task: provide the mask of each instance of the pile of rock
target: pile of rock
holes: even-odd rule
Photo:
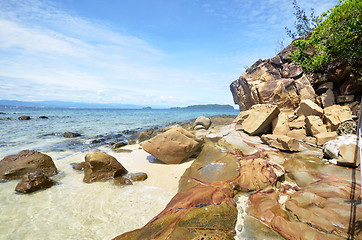
[[[0,162],[0,179],[7,180],[22,179],[20,183],[16,187],[16,191],[23,193],[28,193],[36,191],[41,189],[48,188],[56,183],[48,177],[52,176],[57,174],[57,169],[51,157],[45,154],[32,150],[25,150],[15,155],[10,155],[3,158]]]
[[[297,151],[299,146],[296,140],[309,143],[315,145],[321,146],[328,141],[338,137],[337,129],[341,135],[345,132],[341,128],[345,123],[349,123],[355,126],[351,110],[348,106],[333,105],[323,109],[311,100],[303,100],[297,109],[293,112],[280,111],[276,105],[266,104],[259,104],[252,106],[249,110],[241,112],[234,122],[242,129],[250,135],[257,135],[264,134],[262,140],[272,146],[282,150],[293,151]]]

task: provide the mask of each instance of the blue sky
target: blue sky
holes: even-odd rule
[[[258,60],[275,56],[281,38],[288,45],[291,39],[287,38],[284,27],[293,27],[294,18],[292,0],[231,0],[225,1],[197,0],[0,0],[0,99],[31,101],[53,100],[83,102],[114,103],[159,106],[182,106],[213,103],[224,104],[233,104],[232,96],[228,86],[243,73],[246,67]],[[299,6],[308,11],[312,6],[318,15],[334,6],[338,0],[298,0]]]

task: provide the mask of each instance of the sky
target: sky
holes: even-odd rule
[[[245,69],[259,59],[272,58],[280,49],[280,41],[284,40],[284,47],[292,41],[287,36],[284,27],[293,28],[294,20],[292,0],[132,0],[0,0],[0,99],[27,101],[46,101],[50,100],[97,103],[113,103],[168,107],[198,104],[234,104],[229,85],[241,75]],[[338,0],[299,0],[298,5],[308,13],[312,7],[316,14],[321,14],[336,4]]]

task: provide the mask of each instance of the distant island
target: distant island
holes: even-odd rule
[[[192,105],[185,107],[171,107],[171,109],[215,109],[230,110],[234,110],[234,107],[230,105],[211,104],[207,104],[205,105]]]

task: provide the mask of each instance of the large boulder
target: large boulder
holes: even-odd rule
[[[323,132],[327,132],[327,130],[326,125],[324,125],[322,120],[320,117],[311,115],[306,117],[306,123],[307,131],[308,135],[312,136],[316,136],[318,134]]]
[[[103,181],[114,178],[119,177],[129,172],[114,158],[114,157],[108,154],[101,152],[91,152],[86,155],[85,158],[84,171],[84,175],[83,182],[90,183],[99,181]]]
[[[20,193],[29,193],[34,192],[38,190],[49,188],[55,184],[55,181],[52,180],[41,172],[32,172],[25,175],[24,175],[22,179],[17,185],[15,189],[15,191],[19,192]]]
[[[143,149],[150,154],[161,161],[167,164],[178,164],[187,159],[195,153],[200,147],[200,143],[195,139],[194,135],[189,132],[181,127],[176,127],[156,136],[151,139],[144,142],[142,144]]]
[[[352,167],[358,167],[360,163],[360,151],[359,147],[355,146],[357,145],[352,143],[350,144],[344,144],[339,147],[339,158],[338,156],[337,164],[341,166]]]
[[[24,150],[16,155],[10,155],[3,158],[0,162],[0,179],[10,180],[22,178],[26,174],[32,172],[40,172],[47,176],[51,176],[57,174],[57,169],[51,157],[45,154],[32,150]]]
[[[277,106],[269,104],[257,104],[252,107],[248,116],[242,123],[242,129],[251,135],[255,135],[263,132],[267,127],[271,126],[272,121],[278,116],[279,112],[279,110]]]

